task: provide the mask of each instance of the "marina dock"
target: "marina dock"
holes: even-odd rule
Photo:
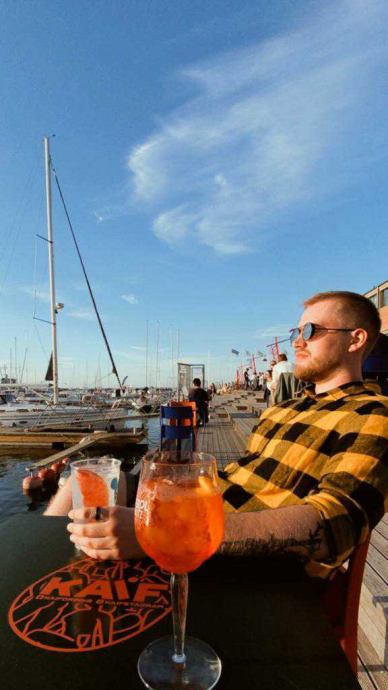
[[[28,450],[35,448],[46,448],[50,449],[61,448],[67,448],[79,443],[87,436],[92,438],[95,445],[101,447],[109,447],[118,448],[139,443],[145,437],[146,433],[142,425],[121,432],[119,431],[108,432],[102,431],[78,430],[50,431],[27,429],[14,429],[3,427],[0,432],[0,447],[10,448],[9,449],[22,447]]]
[[[138,443],[145,438],[145,433],[144,429],[133,429],[133,433],[129,432],[114,432],[116,438],[112,439],[113,432],[106,432],[102,431],[89,434],[83,438],[77,443],[65,448],[57,453],[31,464],[31,468],[37,468],[49,466],[53,463],[65,458],[69,458],[92,447],[97,451],[105,452],[116,449],[124,450],[128,445],[131,446]]]

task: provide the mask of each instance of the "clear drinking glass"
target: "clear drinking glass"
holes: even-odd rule
[[[173,622],[173,635],[154,641],[142,652],[138,662],[138,672],[145,686],[151,690],[178,690],[182,689],[209,690],[217,683],[221,673],[221,662],[215,651],[207,644],[199,640],[185,636],[188,589],[188,572],[196,569],[217,550],[224,536],[224,515],[222,497],[218,486],[216,461],[213,456],[203,453],[157,451],[146,455],[143,461],[135,508],[135,529],[137,538],[144,551],[163,569],[171,573],[171,590]]]
[[[101,457],[95,457],[77,461],[71,463],[71,478],[73,509],[85,507],[107,507],[116,505],[121,461],[117,459],[106,456]]]

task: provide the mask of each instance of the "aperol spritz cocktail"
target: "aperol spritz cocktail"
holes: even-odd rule
[[[199,474],[198,468],[175,467],[165,476],[163,467],[162,476],[143,480],[139,487],[136,506],[136,534],[139,542],[146,553],[151,556],[161,568],[170,572],[181,573],[189,572],[197,568],[217,550],[223,538],[224,524],[222,498],[216,484],[211,476],[206,472]]]
[[[223,504],[217,480],[217,470],[215,458],[207,454],[157,451],[144,457],[135,510],[135,527],[137,539],[145,552],[163,569],[171,572],[171,587],[174,635],[151,643],[140,656],[138,667],[140,676],[147,688],[152,690],[194,687],[198,690],[208,690],[214,686],[221,674],[221,663],[216,653],[207,644],[193,638],[185,638],[185,628],[188,584],[187,573],[197,568],[207,559],[215,553],[222,541],[224,532],[224,519]]]

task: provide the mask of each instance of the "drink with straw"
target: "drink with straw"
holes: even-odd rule
[[[218,681],[221,671],[221,662],[212,648],[202,641],[192,638],[185,638],[185,631],[188,585],[187,573],[197,568],[216,551],[223,538],[224,528],[223,502],[217,483],[217,470],[215,458],[205,453],[177,453],[163,451],[146,455],[143,462],[135,509],[135,527],[137,539],[145,552],[163,569],[171,572],[171,590],[173,613],[173,635],[153,642],[141,654],[138,664],[139,674],[145,686],[151,690],[181,689],[191,687],[197,690],[210,690]]]

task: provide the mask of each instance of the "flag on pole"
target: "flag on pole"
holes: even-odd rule
[[[231,351],[233,354],[238,355],[239,355],[239,351],[236,351],[238,350],[232,348]]]

